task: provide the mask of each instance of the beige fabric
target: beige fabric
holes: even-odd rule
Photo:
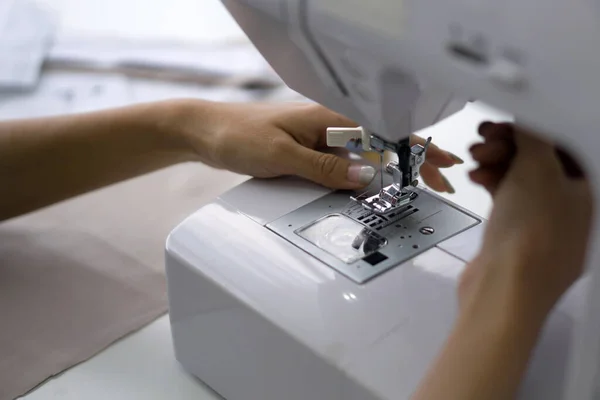
[[[53,375],[89,358],[115,341],[148,323],[167,311],[163,256],[165,239],[170,230],[185,217],[227,189],[243,181],[245,177],[195,164],[184,164],[164,170],[80,197],[26,216],[0,224],[0,400],[13,399],[23,394]]]

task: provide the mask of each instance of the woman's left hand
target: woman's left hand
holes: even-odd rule
[[[345,158],[319,151],[326,148],[326,131],[328,127],[354,127],[356,123],[319,105],[303,103],[263,104],[235,103],[212,103],[207,114],[199,118],[195,116],[193,100],[189,111],[182,120],[188,141],[204,162],[214,167],[256,177],[267,178],[290,175],[299,176],[333,189],[359,189],[368,185],[376,175],[376,171],[372,166],[356,163]],[[463,162],[460,158],[433,145],[428,148],[427,159],[421,170],[421,175],[424,182],[434,190],[453,193],[454,190],[440,170]],[[412,136],[411,144],[425,142],[422,138]],[[197,134],[203,130],[207,131],[207,135]],[[209,127],[203,126],[207,120]]]
[[[478,256],[465,270],[459,284],[459,300],[462,306],[470,303],[479,307],[489,302],[496,302],[500,308],[511,309],[505,305],[511,301],[518,306],[519,312],[536,310],[526,318],[530,321],[533,314],[540,316],[540,323],[562,295],[578,278],[582,272],[593,214],[593,199],[591,187],[575,160],[563,157],[556,147],[539,138],[538,134],[510,124],[497,124],[486,122],[480,126],[479,131],[485,141],[470,148],[473,158],[480,166],[469,174],[473,182],[486,188],[494,198],[494,207],[488,221],[482,247]],[[565,209],[566,204],[577,205]]]

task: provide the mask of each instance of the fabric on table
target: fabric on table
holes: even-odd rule
[[[26,393],[47,379],[91,357],[117,340],[149,323],[167,311],[167,303],[164,270],[164,243],[169,231],[184,218],[226,190],[248,178],[223,171],[217,171],[199,164],[183,164],[109,187],[0,224],[0,400],[13,399]]]

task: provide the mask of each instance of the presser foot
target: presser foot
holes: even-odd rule
[[[363,194],[355,197],[351,195],[351,200],[355,201],[367,210],[379,215],[385,215],[405,207],[415,200],[418,196],[417,192],[407,189],[401,190],[394,184],[385,187],[376,195]]]

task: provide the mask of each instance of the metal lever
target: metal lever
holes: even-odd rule
[[[416,144],[418,145],[413,145],[411,148],[411,152],[416,155],[420,155],[423,154],[424,156],[430,144],[432,139],[430,136],[426,141],[424,145]]]
[[[420,175],[420,168],[424,163],[426,159],[426,153],[432,139],[430,136],[426,141],[424,145],[417,144],[412,146],[411,149],[410,165],[411,173],[411,186],[416,187],[418,184],[418,179]]]
[[[431,136],[426,141],[424,145],[419,144],[411,146],[410,151],[408,165],[410,180],[407,180],[408,184],[403,185],[403,172],[397,162],[389,162],[386,167],[386,172],[392,175],[394,184],[398,190],[402,190],[406,186],[416,187],[418,184],[418,179],[420,175],[420,168],[426,160],[426,153],[430,143],[431,143]]]
[[[349,142],[354,141],[360,141],[364,151],[371,151],[370,136],[362,127],[351,128],[343,127],[331,127],[327,129],[327,146],[332,147],[346,147]]]

